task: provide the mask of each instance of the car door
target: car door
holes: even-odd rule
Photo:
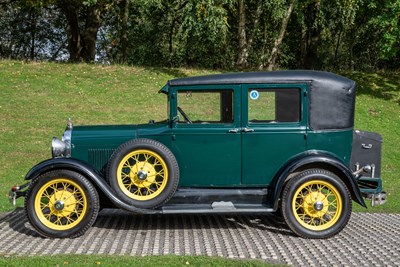
[[[307,85],[303,84],[275,84],[271,85],[265,84],[247,84],[242,86],[242,121],[241,128],[242,136],[242,185],[249,186],[264,186],[269,184],[279,169],[287,162],[296,155],[306,150],[306,106],[307,104],[305,100]]]
[[[172,93],[171,106],[171,114],[175,121],[172,127],[173,152],[179,164],[180,172],[180,186],[219,187],[228,187],[241,185],[241,135],[239,130],[240,126],[240,102],[241,94],[239,85],[203,85],[201,86],[179,86],[170,90],[176,90]]]

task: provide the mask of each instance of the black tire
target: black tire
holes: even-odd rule
[[[350,218],[352,208],[352,204],[350,194],[346,186],[341,179],[334,174],[328,171],[320,169],[311,169],[303,172],[292,178],[286,185],[282,194],[282,214],[286,223],[292,231],[303,238],[320,239],[332,237],[341,231],[347,224]]]
[[[162,144],[154,140],[148,139],[134,139],[123,144],[114,152],[109,161],[107,168],[107,176],[110,186],[114,189],[117,196],[127,203],[137,208],[152,209],[162,206],[165,203],[173,196],[177,188],[179,180],[179,168],[176,159],[170,150]]]
[[[99,209],[99,199],[97,191],[91,183],[82,175],[73,171],[60,169],[44,173],[32,181],[25,197],[25,208],[28,220],[38,233],[45,237],[58,238],[73,238],[83,235],[93,224],[97,217]]]

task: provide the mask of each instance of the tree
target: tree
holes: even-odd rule
[[[260,17],[262,13],[262,1],[258,0],[256,3],[256,8],[253,22],[252,29],[248,35],[248,32],[246,22],[246,5],[244,0],[239,0],[238,3],[238,47],[239,45],[238,53],[238,57],[236,62],[236,66],[240,68],[244,68],[248,66],[248,62],[249,52],[251,48],[254,38],[255,33],[258,29]]]
[[[285,15],[282,21],[282,22],[278,37],[275,40],[268,61],[268,70],[270,71],[274,69],[275,67],[277,56],[284,37],[285,35],[287,26],[293,10],[295,6],[297,0],[291,0],[289,4],[289,6]],[[260,69],[262,69],[262,65],[261,64]]]
[[[68,1],[59,0],[56,3],[64,14],[68,23],[68,50],[70,55],[69,60],[75,62],[83,61],[87,62],[91,62],[95,61],[97,34],[102,21],[102,16],[111,6],[111,2],[104,0],[93,0],[89,2],[83,1]]]

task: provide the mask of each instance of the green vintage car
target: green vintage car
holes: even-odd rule
[[[373,205],[383,204],[386,200],[380,176],[381,146],[382,139],[379,134],[353,130],[356,88],[355,81],[328,72],[306,71],[275,71],[210,75],[170,80],[159,92],[165,95],[168,108],[166,120],[137,125],[93,126],[74,126],[69,122],[61,140],[52,138],[52,158],[36,165],[26,175],[27,184],[11,188],[10,199],[15,202],[16,197],[25,196],[25,208],[29,222],[42,235],[48,237],[75,237],[83,234],[95,222],[99,209],[112,206],[138,214],[258,214],[272,213],[280,215],[294,233],[305,238],[328,238],[340,232],[349,221],[353,201],[366,208],[364,198],[370,199]]]

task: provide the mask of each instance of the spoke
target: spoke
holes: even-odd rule
[[[61,219],[60,221],[61,217],[57,217],[57,220],[52,223],[59,225],[63,225],[61,223]]]
[[[162,165],[160,161],[159,160],[155,158],[153,165],[154,166],[161,166]]]
[[[143,154],[143,155],[145,158],[145,162],[149,162],[149,160],[152,156],[148,154]]]
[[[296,203],[295,205],[295,209],[296,211],[301,208],[303,208],[303,205],[299,203]]]
[[[305,222],[305,220],[306,214],[304,213],[299,213],[298,215],[301,220]]]
[[[46,208],[50,208],[49,203],[46,204],[46,203],[41,202],[40,205],[41,203],[41,208],[42,210]]]
[[[306,189],[308,193],[312,193],[313,192],[312,188],[313,190],[313,185],[308,185],[306,188]]]
[[[49,200],[51,197],[51,196],[47,191],[46,189],[43,193],[43,196],[47,197]]]
[[[141,196],[142,195],[139,187],[135,192],[133,192],[134,195],[138,195]]]
[[[131,168],[132,166],[130,164],[129,159],[124,163],[123,168],[126,167],[127,168]]]
[[[131,159],[134,159],[136,161],[134,162],[139,162],[139,156],[141,155],[136,154],[132,156],[131,155]]]
[[[53,189],[54,193],[53,191],[53,194],[59,191],[57,187],[56,188],[56,184],[51,184],[53,185],[49,186],[49,188]]]
[[[147,195],[152,194],[155,192],[154,190],[150,189],[150,187],[147,187]]]
[[[75,221],[68,216],[64,217],[67,219],[68,223],[66,224],[70,224],[74,222]]]
[[[130,178],[129,174],[127,174],[123,172],[121,174],[122,181],[123,180],[127,178],[130,179]]]
[[[84,206],[83,198],[79,199],[81,200],[77,200],[73,203],[76,205],[78,205],[78,204],[82,206]]]

